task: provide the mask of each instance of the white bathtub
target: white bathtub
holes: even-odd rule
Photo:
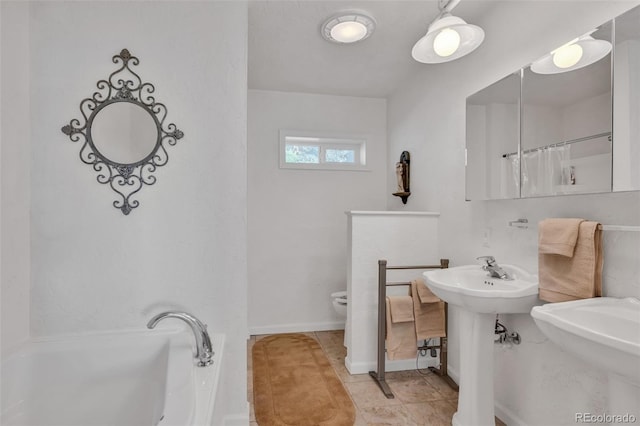
[[[219,378],[224,340],[224,335],[210,335],[215,353],[213,366],[196,367],[193,358],[194,338],[191,330],[168,330],[156,329],[152,330],[61,337],[33,341],[3,359],[1,367],[1,405],[0,424],[4,426],[28,425],[34,426],[164,426],[211,425],[216,391]]]

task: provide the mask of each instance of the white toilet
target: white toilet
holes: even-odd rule
[[[331,294],[332,302],[335,310],[340,316],[346,320],[347,316],[347,291],[336,292]]]
[[[347,347],[349,328],[350,328],[347,319],[347,308],[348,302],[347,295],[347,291],[339,291],[331,294],[332,303],[335,310],[341,318],[345,319],[345,331],[343,345]]]

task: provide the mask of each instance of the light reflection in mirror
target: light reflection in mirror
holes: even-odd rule
[[[522,85],[522,108],[521,197],[530,197],[562,194],[611,192],[611,165],[612,161],[611,136],[612,123],[611,64],[611,55],[607,54],[601,59],[587,66],[561,73],[541,74],[532,71],[532,66],[524,70]],[[591,34],[598,40],[612,40],[612,24],[607,23]]]

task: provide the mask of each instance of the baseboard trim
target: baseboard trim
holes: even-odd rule
[[[527,424],[512,411],[508,409],[501,404],[495,400],[495,415],[504,423],[510,426],[527,426]]]
[[[357,374],[365,374],[371,371],[377,371],[377,362],[374,361],[370,362],[352,362],[348,356],[345,360],[345,365],[350,374],[354,375]],[[406,360],[386,360],[385,365],[385,372],[397,371],[414,370],[416,369],[416,359],[408,359]],[[418,367],[421,369],[425,369],[429,367],[437,367],[439,363],[438,358],[424,357],[420,357],[418,361]]]
[[[453,379],[456,383],[460,383],[460,381],[459,372],[455,369],[451,368],[451,367],[449,364],[447,367],[447,375]]]
[[[289,324],[249,327],[249,331],[250,335],[280,334],[283,333],[306,332],[321,331],[340,330],[344,330],[345,326],[345,322],[336,321],[334,322],[308,323],[303,323]]]

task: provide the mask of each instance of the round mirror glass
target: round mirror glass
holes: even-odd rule
[[[95,147],[103,157],[110,161],[122,164],[131,164],[136,163],[144,159],[153,152],[158,142],[159,134],[156,122],[150,113],[140,105],[130,102],[116,102],[106,106],[95,114],[90,128],[91,138]]]

